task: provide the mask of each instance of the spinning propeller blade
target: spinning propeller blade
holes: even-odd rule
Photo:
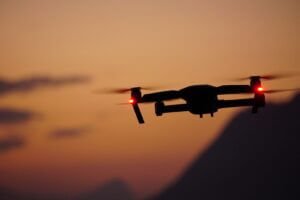
[[[264,80],[275,80],[279,79],[295,77],[295,76],[299,76],[300,74],[299,72],[294,72],[296,73],[282,73],[270,74],[260,75],[256,75],[245,77],[233,79],[233,81],[243,81],[248,80],[254,77],[257,77]]]
[[[132,105],[133,109],[139,123],[143,125],[144,121],[142,114],[138,105],[138,103],[142,103],[141,98],[142,100],[142,95],[141,90],[154,90],[158,88],[156,87],[133,87],[131,88],[114,88],[98,90],[94,91],[95,93],[106,94],[116,94],[131,93],[131,97],[128,101],[127,103],[122,103],[117,105]]]
[[[101,94],[120,94],[127,93],[132,91],[132,89],[147,90],[149,91],[159,89],[159,87],[152,86],[154,87],[140,87],[124,88],[112,88],[96,90],[95,89],[94,93]]]
[[[271,90],[267,90],[263,92],[269,94],[278,93],[284,92],[295,91],[300,91],[300,88],[296,88],[292,89],[283,89]]]
[[[280,89],[266,90],[262,88],[261,90],[257,90],[257,92],[261,92],[265,94],[272,94],[276,93],[289,92],[296,91],[300,91],[300,88],[284,89]],[[251,94],[254,92],[250,91],[252,92],[244,93],[245,94]]]

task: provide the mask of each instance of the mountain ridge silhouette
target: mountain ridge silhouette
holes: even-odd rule
[[[102,185],[102,186],[82,195],[77,199],[80,200],[134,200],[135,198],[133,193],[131,189],[128,184],[124,182],[120,179],[114,179]]]
[[[70,196],[63,194],[41,194],[25,193],[16,191],[0,185],[0,199],[3,200],[42,200],[40,199],[47,200],[136,200],[135,196],[129,185],[121,179],[115,178],[98,186],[91,190],[84,192],[77,196]]]
[[[245,200],[256,199],[300,199],[297,184],[299,178],[300,160],[300,126],[299,122],[300,106],[300,94],[297,94],[290,102],[282,104],[270,104],[257,115],[250,114],[249,110],[243,111],[235,116],[225,129],[218,139],[209,147],[205,153],[198,156],[176,182],[169,186],[158,195],[151,198],[153,200],[176,200],[187,199],[191,200],[196,199],[206,200],[229,199],[241,199]]]

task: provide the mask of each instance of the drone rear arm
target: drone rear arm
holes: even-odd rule
[[[249,106],[253,106],[255,101],[254,100],[253,98],[246,98],[248,99],[244,99],[230,100],[219,100],[218,103],[218,108],[225,108],[234,107]]]
[[[177,112],[187,111],[189,110],[187,104],[179,104],[175,105],[168,105],[164,106],[164,113]]]
[[[188,104],[184,104],[168,105],[164,105],[164,103],[162,102],[156,102],[155,105],[155,110],[156,116],[162,116],[163,112],[164,113],[179,112],[188,111],[189,109],[187,105]]]

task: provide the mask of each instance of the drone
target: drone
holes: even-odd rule
[[[202,118],[204,114],[209,114],[212,118],[219,109],[235,107],[252,107],[252,113],[257,113],[259,109],[265,107],[266,103],[265,94],[299,90],[299,89],[264,90],[261,80],[271,80],[284,77],[281,75],[272,75],[258,76],[256,75],[239,79],[237,80],[250,80],[250,85],[223,85],[219,86],[205,85],[194,85],[188,86],[179,90],[168,90],[146,94],[142,94],[141,90],[150,90],[153,88],[145,87],[135,87],[123,89],[117,89],[111,90],[108,92],[117,93],[125,93],[130,92],[131,94],[127,104],[131,104],[139,124],[145,123],[143,116],[139,107],[139,104],[148,103],[155,103],[155,112],[156,116],[161,116],[166,113],[181,112],[189,112],[195,115],[198,115]],[[229,94],[252,94],[254,98],[233,99],[229,100],[219,99],[218,95],[227,95]],[[177,99],[181,99],[186,102],[182,104],[166,105],[164,102]]]

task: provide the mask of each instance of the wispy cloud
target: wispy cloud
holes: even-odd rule
[[[15,136],[11,136],[9,137],[0,139],[0,154],[3,153],[4,153],[11,150],[20,148],[24,146],[25,145],[25,141],[24,138]]]
[[[3,124],[10,124],[21,123],[29,121],[33,119],[36,114],[30,111],[14,109],[10,108],[0,108],[0,125]]]
[[[90,128],[88,127],[77,127],[73,128],[63,128],[57,129],[51,132],[50,131],[49,137],[53,139],[66,139],[70,138],[79,137],[86,133],[90,131]]]
[[[37,77],[33,77],[17,80],[13,80],[1,79],[0,77],[0,95],[4,95],[10,93],[16,92],[20,92],[27,93],[35,90],[39,88],[54,87],[58,87],[66,85],[77,84],[85,83],[91,80],[90,79],[90,78],[86,76],[73,76],[59,77],[39,76],[35,76]]]

